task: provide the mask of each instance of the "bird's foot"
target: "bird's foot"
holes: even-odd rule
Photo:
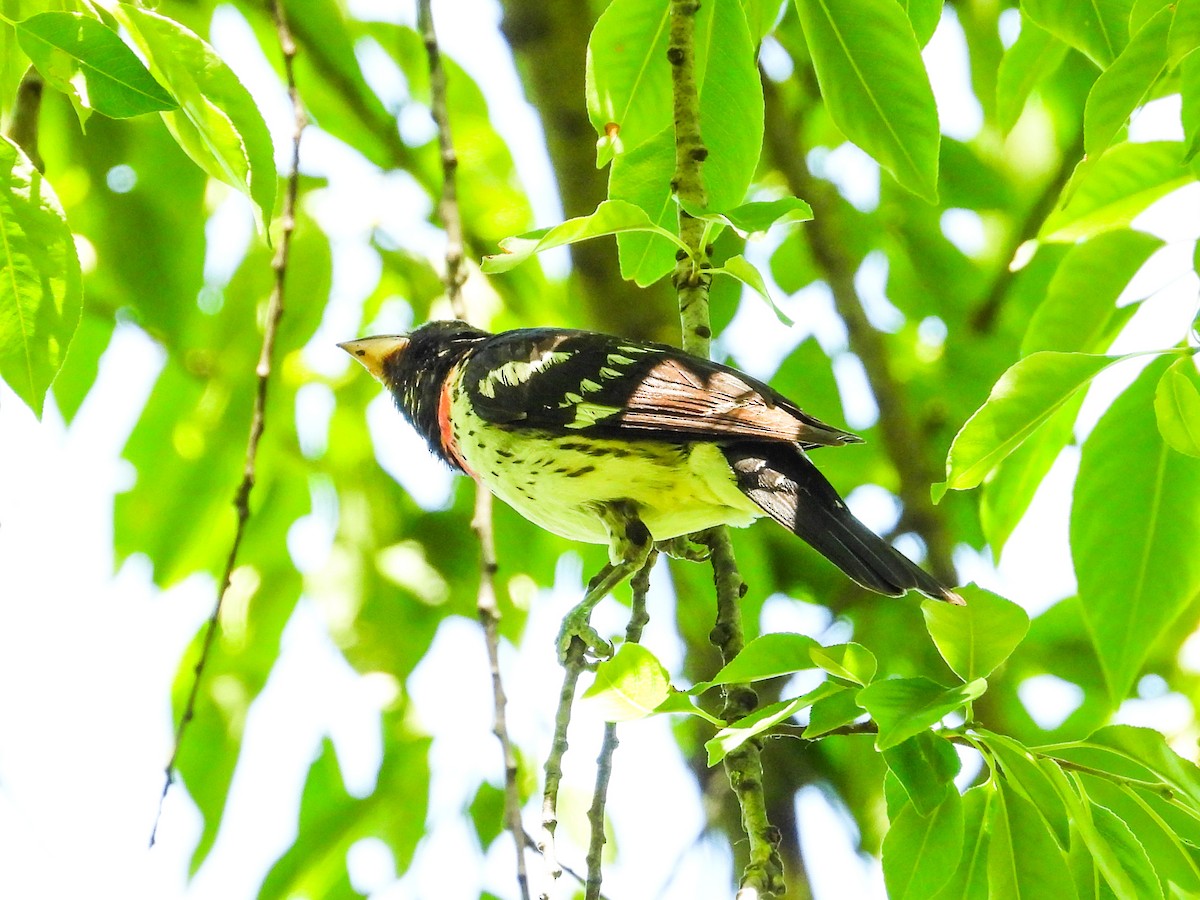
[[[614,649],[612,643],[602,638],[596,629],[591,626],[589,620],[591,610],[581,604],[570,612],[564,620],[557,639],[558,659],[563,667],[582,664],[585,668],[593,668],[600,662],[613,657]]]
[[[697,543],[687,535],[682,535],[671,539],[656,542],[655,546],[660,551],[673,558],[682,559],[695,562],[705,562],[711,557],[711,551],[707,547]]]

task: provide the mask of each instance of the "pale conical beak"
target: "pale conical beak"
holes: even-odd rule
[[[384,377],[384,361],[395,353],[403,351],[410,343],[407,335],[380,335],[343,342],[337,345],[356,359],[376,378],[382,381]]]

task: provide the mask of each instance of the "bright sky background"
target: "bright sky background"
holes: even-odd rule
[[[189,886],[186,864],[202,826],[184,790],[172,789],[154,851],[146,848],[173,734],[168,689],[187,643],[211,609],[213,585],[200,577],[162,594],[149,583],[149,563],[135,556],[113,574],[111,503],[135,475],[119,455],[163,360],[161,351],[133,327],[119,326],[88,400],[68,430],[51,402],[40,424],[6,387],[0,386],[0,822],[0,896],[30,898],[88,896],[115,884],[126,898],[237,898],[252,895],[267,868],[293,840],[300,789],[323,734],[332,734],[351,793],[369,794],[380,754],[377,711],[389,688],[378,679],[359,677],[336,653],[310,604],[302,600],[286,632],[277,669],[253,708],[221,835],[207,863]],[[450,619],[409,684],[418,716],[435,739],[429,829],[413,870],[394,883],[391,856],[379,843],[363,842],[351,854],[355,885],[379,898],[474,897],[482,887],[513,897],[511,844],[496,842],[482,872],[463,864],[478,852],[464,809],[476,779],[500,774],[482,640],[473,621]],[[622,726],[610,808],[626,864],[605,869],[609,896],[697,897],[729,879],[729,848],[700,838],[701,799],[679,766],[666,719]],[[383,176],[313,128],[304,145],[305,171],[331,179],[309,206],[336,239],[333,307],[308,354],[314,368],[334,374],[350,363],[332,343],[354,336],[359,302],[378,268],[364,240],[377,223],[440,247],[437,232],[421,221],[429,205],[403,176]],[[542,225],[560,218],[536,117],[524,101],[498,26],[499,6],[491,0],[435,4],[443,48],[475,75],[511,148]],[[964,574],[1036,611],[1075,590],[1066,538],[1069,495],[1079,454],[1066,452],[1010,543],[999,572],[968,550],[958,559]],[[565,557],[554,593],[536,599],[523,645],[502,648],[511,727],[516,741],[544,756],[559,679],[552,648],[560,617],[579,595],[580,562]],[[1141,225],[1173,241],[1147,268],[1129,298],[1157,292],[1120,342],[1122,350],[1171,344],[1195,310],[1197,287],[1189,268],[1200,202],[1194,186],[1162,202]],[[807,788],[796,801],[817,900],[883,896],[879,866],[854,854],[845,819],[816,788]],[[384,464],[426,505],[444,501],[450,480],[382,399],[368,413]],[[236,13],[224,9],[214,43],[255,94],[269,119],[282,166],[291,123],[286,102]],[[952,15],[925,51],[947,132],[968,139],[980,122]],[[763,304],[745,304],[726,345],[749,369],[766,369],[803,335],[785,332]],[[580,711],[573,724],[562,820],[585,809],[602,724]],[[208,276],[220,282],[249,233],[250,212],[239,197],[231,197],[214,218]],[[654,617],[644,639],[674,672],[680,669],[682,647],[669,626],[672,594],[660,576],[650,601]],[[804,631],[820,638],[830,623],[821,610],[775,597],[763,608],[763,629]],[[819,288],[780,302],[831,347],[845,340]],[[862,154],[848,146],[823,159],[829,176],[867,188],[857,202],[871,204],[878,176]],[[1191,710],[1184,698],[1168,696],[1129,703],[1121,715],[1132,722],[1157,715],[1160,726],[1186,722]],[[292,553],[317,566],[328,548],[329,522],[316,515],[293,531]],[[1138,139],[1178,136],[1178,107],[1159,102],[1134,124]],[[871,423],[876,411],[856,388],[853,360],[837,369],[852,427]],[[1064,716],[1072,687],[1050,677],[1026,693],[1041,715]],[[1085,429],[1137,368],[1129,364],[1104,377],[1082,415]],[[874,525],[892,515],[885,493],[865,487],[851,496],[857,512]],[[372,81],[398,99],[404,83],[368,48]],[[313,390],[302,429],[318,436],[328,393]],[[949,217],[947,227],[967,248],[982,235],[970,216]],[[601,604],[594,620],[602,632],[625,626],[616,604]],[[351,3],[356,13],[396,17],[393,3]],[[566,862],[583,860],[564,824]],[[442,701],[446,683],[457,685],[453,710]],[[416,134],[429,123],[418,118],[400,125]],[[412,3],[402,3],[398,20],[414,21]],[[528,828],[537,824],[536,801],[525,815]],[[883,281],[865,270],[863,290]]]

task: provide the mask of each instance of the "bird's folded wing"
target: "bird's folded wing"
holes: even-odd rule
[[[795,443],[811,447],[858,442],[855,436],[819,421],[763,383],[726,366],[693,357],[667,345],[643,344],[591,333],[549,329],[530,329],[508,334],[480,349],[467,364],[463,380],[477,413],[492,423],[595,436],[669,440],[684,438],[716,440],[747,438]]]

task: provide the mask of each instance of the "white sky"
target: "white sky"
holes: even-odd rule
[[[212,606],[212,585],[198,577],[165,594],[149,585],[147,564],[135,558],[112,576],[112,501],[132,475],[118,457],[161,362],[161,352],[134,328],[120,327],[85,406],[68,430],[50,403],[42,423],[0,385],[0,573],[0,896],[39,898],[92,895],[114,884],[126,898],[235,898],[252,895],[267,867],[292,841],[301,785],[323,734],[332,733],[352,793],[369,792],[379,756],[379,681],[361,678],[340,659],[306,601],[288,627],[276,671],[253,711],[219,842],[194,882],[186,883],[187,859],[199,835],[200,821],[183,789],[172,790],[154,851],[145,849],[172,737],[168,691],[182,651]],[[463,810],[478,777],[499,775],[482,641],[473,622],[449,620],[410,685],[419,718],[435,739],[430,830],[412,872],[394,883],[390,856],[377,845],[359,845],[351,858],[357,886],[384,898],[473,896],[482,887],[512,897],[511,848],[498,840],[481,872],[463,863],[477,853]],[[610,896],[701,897],[729,878],[728,848],[699,839],[701,803],[691,779],[681,772],[665,718],[623,726],[610,808],[625,862],[606,873]],[[311,130],[305,152],[307,170],[329,172],[332,185],[312,207],[336,236],[335,309],[309,355],[315,368],[332,372],[347,364],[331,342],[353,335],[356,302],[373,267],[360,242],[377,220],[412,229],[393,210],[413,206],[404,178],[383,178]],[[438,19],[444,49],[471,70],[489,97],[497,126],[510,142],[543,225],[559,218],[536,120],[522,100],[490,0],[469,0]],[[999,573],[969,552],[960,559],[965,574],[1037,610],[1074,589],[1066,541],[1068,504],[1077,454],[1066,453],[1011,541]],[[568,556],[560,566],[559,589],[536,601],[522,648],[503,648],[513,736],[544,757],[558,681],[552,649],[559,618],[578,594],[579,563]],[[1150,229],[1176,240],[1157,263],[1165,288],[1135,319],[1125,349],[1172,343],[1195,308],[1196,277],[1187,275],[1200,205],[1194,190],[1182,199],[1167,199]],[[846,819],[813,789],[797,799],[816,898],[883,896],[878,865],[858,859],[842,827]],[[258,96],[281,149],[288,139],[288,112],[235,16],[225,11],[218,47]],[[952,24],[944,21],[927,54],[943,118],[969,130],[974,108]],[[588,791],[601,725],[581,710],[573,728],[565,803]],[[763,304],[746,304],[730,337],[732,350],[752,336],[766,355],[793,344]],[[405,454],[386,466],[395,473],[429,458],[382,401],[370,411],[372,431]],[[669,627],[671,595],[660,583],[650,601],[655,614],[645,640],[674,672],[682,649]],[[764,626],[820,632],[829,624],[797,604],[772,600],[764,612]],[[1171,129],[1171,109],[1144,112],[1133,130],[1144,138]],[[415,480],[432,487],[425,500],[435,501],[448,482],[426,464]],[[602,631],[624,628],[616,605],[601,604],[595,622]],[[1157,706],[1133,708],[1129,715],[1179,714],[1169,696]],[[230,235],[249,213],[235,200],[225,212]],[[296,538],[318,553],[325,534],[318,524]],[[865,517],[885,514],[866,492],[855,501]],[[861,166],[861,153],[828,156],[827,165]],[[1110,397],[1130,373],[1117,373],[1096,394]],[[448,681],[456,684],[456,707],[447,710],[441,696]],[[848,403],[848,417],[872,418],[872,406]],[[790,301],[812,312],[825,304],[817,295]],[[564,824],[569,862],[583,859]],[[396,14],[391,4],[369,4],[381,18]],[[828,327],[823,340],[838,341],[837,323]],[[1092,421],[1106,403],[1088,401]],[[411,3],[405,3],[400,18],[412,22]],[[536,826],[536,801],[525,821]]]

